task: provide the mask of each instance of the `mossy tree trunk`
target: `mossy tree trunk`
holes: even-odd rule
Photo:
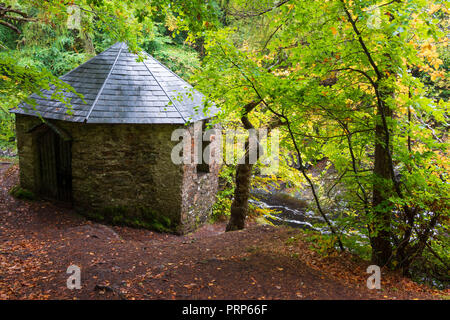
[[[245,220],[247,215],[248,209],[248,202],[250,194],[251,176],[253,165],[245,163],[247,164],[238,164],[236,170],[236,183],[233,202],[231,206],[230,219],[226,228],[226,231],[231,231],[243,229],[245,226]]]
[[[248,211],[248,201],[250,193],[251,179],[253,164],[249,164],[249,139],[247,139],[245,145],[245,159],[244,163],[238,164],[236,168],[236,183],[233,201],[231,207],[230,214],[230,218],[225,231],[233,231],[243,229],[245,226],[245,221]],[[248,119],[248,115],[261,101],[253,101],[244,106],[244,112],[241,118],[241,122],[246,130],[255,129]]]

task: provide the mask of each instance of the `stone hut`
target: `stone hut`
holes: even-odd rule
[[[201,164],[175,164],[171,159],[172,148],[181,141],[172,141],[171,137],[174,130],[178,128],[188,129],[192,134],[201,122],[203,126],[218,110],[214,107],[204,112],[203,95],[155,59],[146,53],[143,62],[138,62],[137,55],[130,53],[125,43],[117,43],[108,49],[60,78],[84,96],[84,101],[73,93],[64,93],[71,101],[69,106],[51,98],[52,90],[42,90],[43,96],[31,95],[37,104],[34,108],[24,103],[12,110],[16,115],[16,129],[19,158],[21,187],[43,197],[70,204],[78,211],[92,218],[106,222],[151,228],[179,233],[185,233],[193,230],[208,218],[217,191],[219,163]]]

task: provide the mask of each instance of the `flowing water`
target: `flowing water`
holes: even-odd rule
[[[277,194],[270,194],[257,192],[251,193],[259,200],[249,200],[249,202],[263,209],[272,209],[278,211],[279,213],[272,215],[266,215],[265,218],[276,225],[287,225],[296,228],[308,229],[311,230],[324,231],[323,229],[317,226],[317,224],[323,224],[323,218],[319,217],[312,211],[308,210],[304,202],[295,198]]]

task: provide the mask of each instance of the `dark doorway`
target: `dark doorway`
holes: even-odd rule
[[[40,194],[45,197],[71,203],[72,199],[72,179],[71,156],[71,142],[63,139],[53,130],[47,127],[47,129],[38,136],[37,143],[39,162],[39,182],[40,180],[39,190]]]

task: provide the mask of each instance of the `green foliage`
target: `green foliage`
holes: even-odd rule
[[[14,31],[2,25],[0,25],[0,49],[3,49],[9,47],[13,47],[15,46],[15,42],[17,38],[17,36],[14,32]]]
[[[63,95],[62,92],[75,92],[72,87],[63,82],[57,78],[46,69],[41,69],[35,66],[24,63],[15,59],[11,56],[11,52],[0,52],[0,117],[2,126],[1,128],[0,145],[5,146],[10,146],[14,135],[13,131],[14,127],[13,121],[14,117],[9,114],[9,109],[16,107],[22,100],[34,107],[35,101],[27,97],[31,94],[35,93],[42,96],[41,89],[49,89],[52,85],[55,89],[52,98],[60,101],[68,105],[70,100]],[[69,107],[67,112],[71,112]]]
[[[89,55],[85,53],[78,53],[73,50],[73,47],[75,39],[67,36],[62,36],[57,38],[55,42],[50,47],[35,46],[31,46],[15,52],[14,58],[18,61],[25,62],[29,65],[48,70],[54,75],[58,77],[68,72],[84,62],[89,58]]]
[[[17,185],[12,188],[11,189],[9,192],[12,196],[18,199],[27,200],[36,200],[37,198],[31,191],[24,189]]]
[[[323,234],[316,231],[306,230],[303,233],[305,240],[309,242],[309,248],[314,251],[320,254],[320,255],[327,256],[332,253],[335,253],[337,248],[338,248],[336,235],[328,234]]]
[[[406,270],[432,233],[447,234],[439,229],[439,225],[448,221],[450,211],[448,177],[449,164],[447,155],[448,103],[444,99],[448,86],[445,73],[447,69],[445,51],[448,10],[442,1],[393,1],[385,5],[380,1],[353,2],[343,0],[310,2],[290,1],[277,6],[264,3],[233,2],[236,21],[228,27],[204,31],[206,54],[197,81],[201,90],[223,110],[223,120],[238,119],[244,113],[243,106],[252,101],[261,101],[261,106],[250,113],[250,120],[260,126],[266,125],[273,116],[285,122],[281,145],[285,152],[302,158],[300,166],[326,156],[336,173],[336,183],[343,194],[331,200],[328,191],[318,184],[319,177],[309,177],[321,200],[326,201],[338,208],[337,228],[343,237],[343,241],[366,257],[369,252],[369,236],[374,238],[386,231],[396,259],[389,262]],[[374,154],[376,149],[384,146],[390,152],[382,166],[391,172],[383,177],[378,175],[374,168]],[[380,192],[384,201],[373,206],[373,192]],[[385,114],[387,107],[394,115]]]
[[[15,132],[14,119],[14,115],[2,109],[0,109],[0,149],[14,149],[15,147]]]
[[[152,33],[142,39],[141,45],[142,49],[147,52],[165,65],[171,70],[186,80],[189,80],[190,76],[200,67],[200,62],[196,51],[182,42],[181,43],[169,35],[168,36],[166,27],[161,24],[163,23],[156,23]]]
[[[213,206],[211,216],[210,218],[212,222],[219,221],[223,221],[229,218],[232,199],[234,192],[234,183],[233,178],[234,170],[234,166],[223,166],[220,171],[219,174],[220,189],[216,196],[216,201]]]
[[[224,221],[228,219],[230,215],[231,206],[235,190],[235,183],[234,178],[236,167],[236,165],[223,165],[219,173],[219,181],[220,189],[216,196],[216,201],[213,206],[211,216],[210,218],[212,222],[219,221]],[[269,219],[278,213],[278,210],[267,208],[260,208],[252,203],[248,203],[248,217],[256,219],[265,223],[272,224]],[[265,190],[271,185],[276,185],[278,181],[273,181],[273,177],[256,177],[252,181],[252,190],[257,189]],[[250,194],[250,198],[254,200],[259,200],[257,195]]]
[[[450,245],[450,240],[446,233],[437,233],[434,240],[430,242],[429,247],[426,247],[422,256],[418,257],[411,265],[410,272],[411,277],[418,282],[421,282],[440,289],[448,289],[450,282],[449,265],[450,267],[450,256],[448,252],[448,249]],[[449,229],[447,225],[445,229]]]

